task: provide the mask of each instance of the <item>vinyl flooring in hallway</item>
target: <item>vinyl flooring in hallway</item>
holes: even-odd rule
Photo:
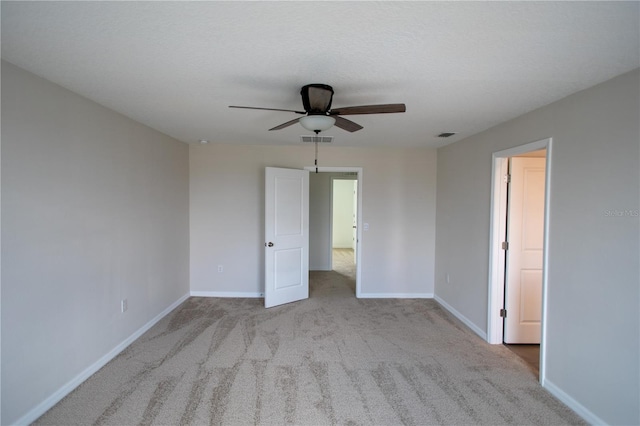
[[[539,374],[540,346],[539,344],[505,344],[504,346],[506,347],[523,360],[538,377]]]
[[[334,248],[332,251],[332,264],[333,270],[354,280],[355,284],[356,274],[356,267],[354,259],[354,250],[345,248]]]

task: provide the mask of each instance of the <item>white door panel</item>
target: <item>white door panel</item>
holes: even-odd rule
[[[541,320],[542,272],[541,270],[523,270],[521,274],[520,283],[520,311],[519,318],[520,324],[531,324],[538,328]],[[534,343],[539,343],[539,341],[535,341]]]
[[[511,158],[511,181],[509,191],[509,206],[507,236],[508,242],[505,305],[507,316],[505,320],[504,335],[504,343],[526,343],[533,344],[540,343],[540,333],[542,289],[542,275],[545,184],[545,158]]]
[[[308,218],[309,208],[309,172],[304,170],[272,168],[268,167],[265,172],[265,307],[270,307],[308,298],[308,256],[309,234]]]
[[[280,290],[302,285],[303,281],[302,276],[303,250],[299,248],[293,248],[295,249],[283,250],[274,250],[275,276],[274,289]]]

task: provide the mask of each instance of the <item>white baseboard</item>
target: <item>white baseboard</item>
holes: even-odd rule
[[[574,411],[590,424],[595,425],[606,425],[606,423],[554,384],[545,378],[542,382],[542,387],[549,391],[554,396]],[[445,309],[457,318],[484,340],[486,341],[486,333],[483,331],[467,318],[439,297],[435,295],[435,300]]]
[[[462,322],[485,341],[487,340],[487,336],[486,332],[482,330],[475,324],[447,303],[442,299],[436,295],[435,299],[440,305],[457,318]]]
[[[230,292],[208,291],[191,291],[190,294],[193,297],[207,297],[230,298],[259,298],[264,297],[264,293],[256,292]]]
[[[114,358],[127,347],[164,317],[187,299],[191,295],[185,294],[155,317],[87,368],[35,407],[22,417],[12,424],[17,425],[27,425],[31,424],[96,372]]]
[[[606,425],[607,423],[601,419],[554,384],[547,379],[545,379],[542,386],[554,396],[584,419],[588,423],[592,425]]]
[[[360,293],[357,298],[390,298],[413,299],[432,299],[435,295],[432,293]]]

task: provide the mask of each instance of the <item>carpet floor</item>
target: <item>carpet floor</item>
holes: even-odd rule
[[[431,299],[355,299],[353,271],[311,272],[310,299],[265,310],[262,299],[191,298],[186,301],[35,422],[39,425],[336,425],[416,425],[439,424],[462,425],[532,424],[537,425],[586,424],[579,417],[540,386],[536,377],[523,361],[502,345],[488,345]]]

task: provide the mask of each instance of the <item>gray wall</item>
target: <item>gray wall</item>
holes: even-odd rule
[[[188,149],[186,145],[7,63],[2,63],[2,424],[11,424],[48,398],[171,305],[189,292],[188,248]],[[129,309],[120,313],[120,300],[128,298]]]
[[[438,150],[435,294],[482,330],[487,331],[487,313],[491,168],[493,152],[549,137],[553,138],[551,163],[549,241],[546,385],[569,399],[598,419],[610,424],[638,424],[640,420],[640,387],[639,245],[640,131],[639,129],[640,73],[636,70],[473,136]],[[444,279],[448,272],[452,281],[448,285]]]
[[[198,294],[217,295],[257,295],[263,291],[264,259],[264,171],[265,166],[297,168],[313,165],[313,146],[269,146],[191,145],[190,150],[190,168],[191,290]],[[332,167],[363,167],[362,189],[363,221],[369,223],[370,229],[362,232],[361,251],[362,292],[364,297],[411,295],[416,297],[433,294],[435,231],[435,202],[436,150],[428,148],[347,148],[324,146],[320,150],[321,166]],[[223,265],[225,272],[217,273],[217,265]]]
[[[326,172],[316,173],[310,172],[309,187],[310,198],[309,201],[310,210],[309,215],[309,270],[330,270],[330,254],[331,202],[331,188],[332,176],[340,176],[340,173],[330,173]]]

